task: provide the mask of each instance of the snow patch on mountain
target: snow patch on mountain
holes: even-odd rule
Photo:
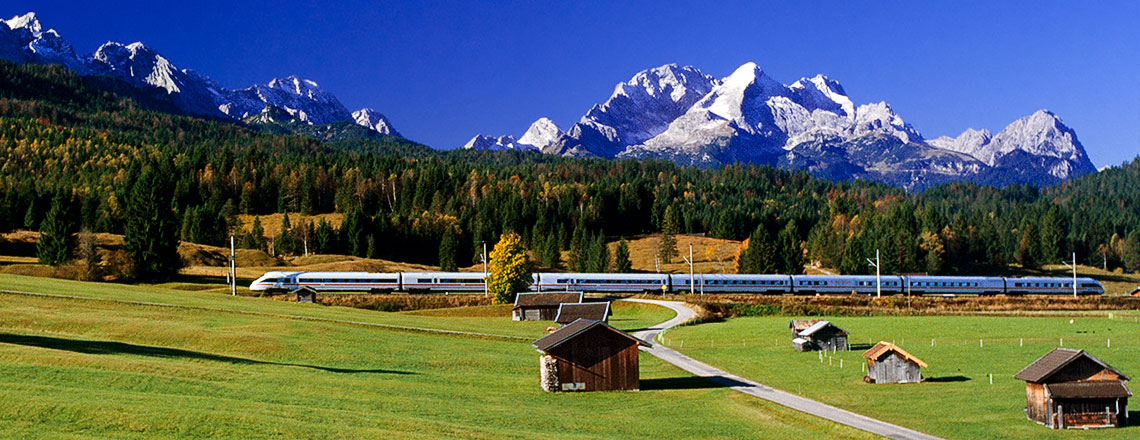
[[[500,151],[507,150],[530,151],[539,151],[536,147],[532,145],[519,143],[513,136],[508,135],[496,137],[480,135],[476,135],[462,147],[462,149],[473,150],[483,150]]]

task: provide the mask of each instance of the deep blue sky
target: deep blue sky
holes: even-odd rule
[[[706,73],[722,78],[747,61],[755,61],[772,77],[785,83],[821,72],[841,82],[856,104],[884,100],[927,138],[958,134],[968,127],[998,129],[1038,109],[1049,108],[1075,129],[1097,167],[1118,164],[1140,154],[1140,2],[1024,1],[993,2],[859,1],[811,2],[670,2],[580,1],[552,4],[537,2],[371,2],[367,1],[185,2],[33,2],[8,0],[4,18],[36,10],[44,26],[58,30],[83,56],[105,41],[145,42],[180,67],[197,69],[226,87],[240,88],[292,73],[315,80],[353,110],[368,105],[387,115],[405,136],[438,148],[458,147],[476,133],[521,135],[533,120],[546,115],[565,129],[594,104],[604,102],[616,84],[647,68],[670,63],[694,65]]]

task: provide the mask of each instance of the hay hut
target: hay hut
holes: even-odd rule
[[[867,383],[917,383],[922,381],[921,368],[928,368],[926,363],[892,343],[881,341],[862,355],[867,361],[867,375],[863,378]]]
[[[806,329],[796,334],[793,343],[797,350],[802,351],[845,351],[849,350],[848,341],[848,332],[825,320],[817,322]]]
[[[1083,350],[1064,348],[1056,348],[1029,365],[1013,377],[1026,381],[1027,403],[1025,409],[1027,418],[1050,428],[1088,428],[1125,426],[1128,422],[1127,401],[1131,394],[1125,383],[1129,377]]]
[[[552,321],[557,317],[559,306],[563,303],[581,303],[583,298],[583,292],[538,292],[536,293],[519,293],[516,297],[512,314],[512,319],[516,321],[530,321],[541,320]]]
[[[540,383],[543,389],[550,392],[569,391],[639,390],[639,376],[638,347],[650,344],[614,328],[603,322],[594,320],[579,319],[535,341],[533,345],[542,355],[540,359]]]

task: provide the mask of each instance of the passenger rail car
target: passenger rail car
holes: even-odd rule
[[[670,289],[670,274],[627,274],[605,273],[536,273],[532,285],[532,290],[544,291],[555,290],[580,291],[585,292],[642,293],[661,293]]]
[[[820,294],[875,294],[880,286],[876,277],[868,275],[837,275],[695,274],[541,273],[534,273],[530,290],[543,291],[563,290],[602,293],[734,293],[815,295]],[[351,272],[290,272],[276,271],[264,274],[250,285],[251,291],[290,291],[305,287],[319,291],[370,292],[481,292],[485,290],[484,274],[475,272],[405,272],[383,273]],[[881,294],[948,295],[972,294],[981,295],[1027,295],[1031,294],[1064,295],[1073,293],[1073,278],[1054,277],[912,276],[884,275],[881,279]],[[1103,286],[1093,278],[1077,278],[1077,294],[1100,295],[1104,293]]]

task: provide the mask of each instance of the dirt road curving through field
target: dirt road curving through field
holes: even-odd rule
[[[693,374],[707,379],[746,394],[754,396],[806,413],[875,434],[894,439],[940,439],[933,436],[831,406],[800,396],[769,387],[751,380],[731,374],[696,360],[656,342],[655,338],[663,331],[692,319],[696,313],[682,302],[644,299],[622,299],[626,301],[658,305],[675,311],[677,316],[663,323],[632,333],[637,337],[655,343],[651,348],[642,347],[642,350]]]

